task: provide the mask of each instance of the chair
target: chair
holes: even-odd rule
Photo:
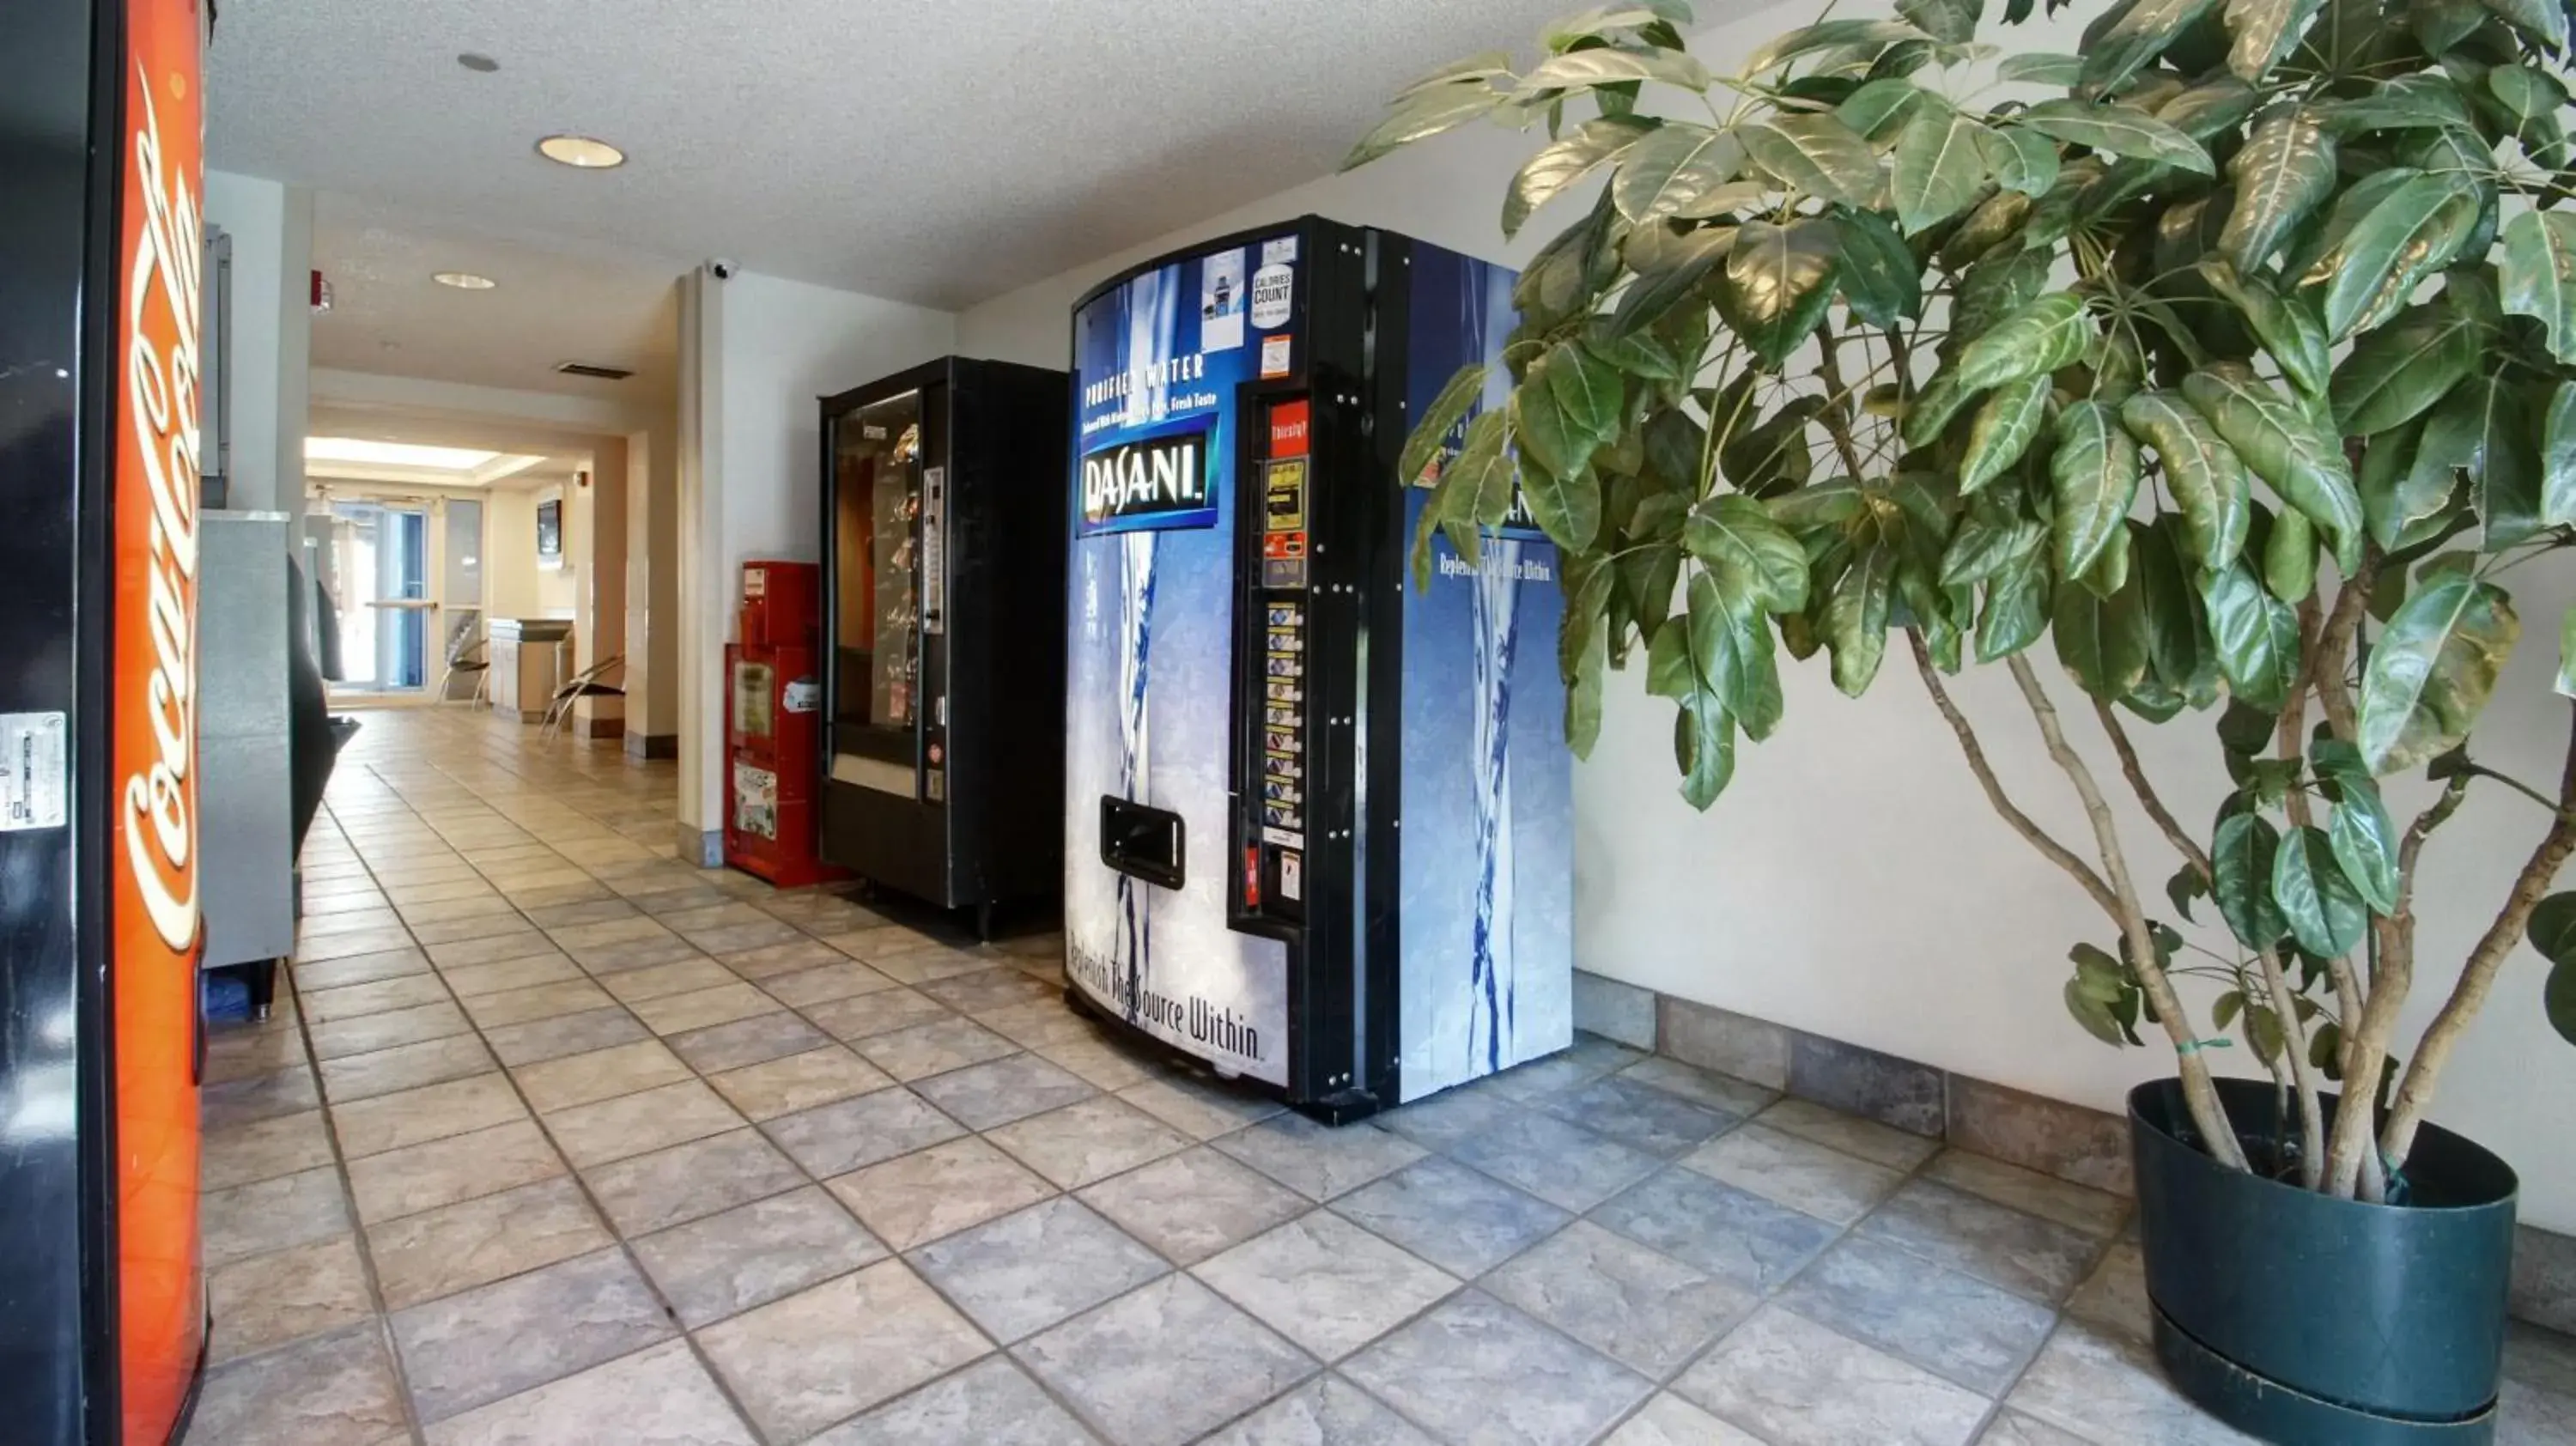
[[[469,707],[480,707],[485,703],[490,680],[488,647],[477,626],[479,611],[464,608],[451,626],[447,649],[446,666],[432,700],[442,703],[449,699],[452,679],[461,672],[475,675],[475,688],[469,699]]]
[[[622,669],[623,655],[615,655],[577,673],[560,686],[551,696],[540,730],[540,741],[558,732],[580,698],[587,697],[612,696],[621,698],[625,695],[622,687],[599,681],[613,671]]]

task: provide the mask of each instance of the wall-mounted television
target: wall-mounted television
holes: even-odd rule
[[[563,548],[562,529],[562,503],[560,499],[539,502],[536,507],[536,550],[539,561],[561,561]]]

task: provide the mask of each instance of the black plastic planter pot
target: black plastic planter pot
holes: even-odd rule
[[[2187,1397],[2241,1430],[2284,1446],[2465,1446],[2492,1441],[2518,1183],[2503,1160],[2465,1138],[2431,1125],[2422,1128],[2407,1167],[2408,1205],[2388,1206],[2340,1200],[2220,1166],[2201,1149],[2177,1080],[2139,1085],[2129,1097],[2141,1237],[2158,1354],[2170,1378]],[[2277,1129],[2275,1092],[2267,1082],[2220,1080],[2217,1086],[2250,1156],[2270,1159]]]

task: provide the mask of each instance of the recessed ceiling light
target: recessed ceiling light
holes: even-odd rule
[[[327,436],[307,436],[304,453],[308,461],[390,465],[467,471],[492,461],[501,454],[491,450],[442,447]]]
[[[562,134],[545,137],[536,144],[539,153],[556,162],[577,168],[592,169],[610,168],[623,164],[626,158],[625,153],[616,147],[598,139],[578,135]]]
[[[499,69],[499,63],[490,56],[477,53],[468,52],[459,54],[456,58],[459,66],[478,73],[492,73]]]
[[[472,291],[482,291],[494,289],[497,284],[493,279],[474,273],[458,271],[436,272],[433,279],[440,284],[453,288]]]

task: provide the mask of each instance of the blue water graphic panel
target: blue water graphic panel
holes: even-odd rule
[[[1514,527],[1486,541],[1473,567],[1440,538],[1433,543],[1434,573],[1428,589],[1407,588],[1404,612],[1402,933],[1402,1094],[1409,1100],[1568,1046],[1572,1029],[1572,763],[1561,733],[1565,691],[1555,662],[1561,599],[1557,549],[1537,532]],[[1511,272],[1425,245],[1413,251],[1408,390],[1411,415],[1419,416],[1459,367],[1478,358],[1494,363],[1479,410],[1504,404],[1510,383],[1499,363],[1502,343],[1514,324]],[[1406,545],[1429,493],[1418,488],[1407,496]]]
[[[1227,1070],[1285,1085],[1287,1064],[1286,946],[1227,928],[1228,746],[1232,653],[1237,388],[1257,375],[1266,339],[1277,356],[1285,321],[1263,336],[1264,308],[1245,299],[1253,269],[1282,263],[1275,242],[1179,259],[1139,275],[1084,307],[1075,318],[1077,433],[1069,595],[1066,938],[1071,982],[1108,1011]],[[1101,862],[1097,832],[1104,795],[1178,813],[1185,822],[1185,884],[1175,891],[1117,872]],[[1203,465],[1204,494],[1193,496],[1183,479]]]

